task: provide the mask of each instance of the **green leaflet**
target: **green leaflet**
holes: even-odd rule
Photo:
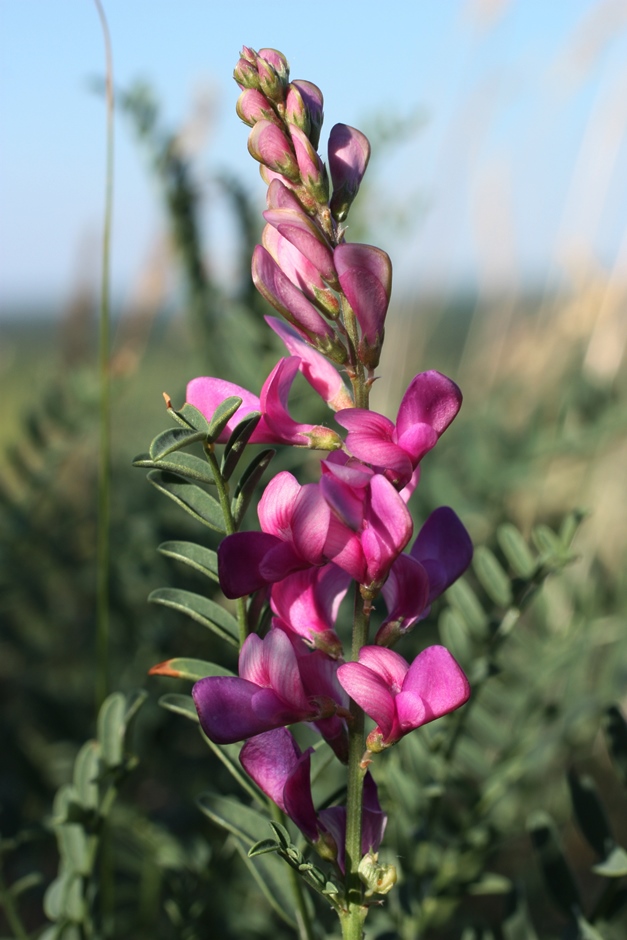
[[[206,440],[207,434],[203,431],[191,431],[181,428],[170,428],[157,435],[150,444],[149,451],[150,459],[156,462],[173,453],[192,444]]]
[[[231,645],[239,648],[238,627],[236,619],[217,603],[203,596],[184,590],[172,588],[160,588],[150,594],[148,600],[181,612],[197,622],[210,629]]]
[[[148,475],[149,481],[159,490],[164,493],[197,520],[217,532],[225,534],[224,523],[221,508],[217,500],[198,486],[186,480],[178,474],[153,469]]]
[[[210,485],[216,485],[212,471],[206,460],[190,453],[177,452],[155,461],[148,455],[139,455],[133,462],[133,466],[148,469],[156,469],[176,474],[195,482]]]
[[[215,551],[192,542],[172,540],[161,544],[158,549],[162,554],[185,564],[216,582],[219,580],[218,575],[217,555]]]

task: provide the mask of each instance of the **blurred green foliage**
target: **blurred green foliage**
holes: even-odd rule
[[[293,915],[279,916],[288,868],[276,855],[248,859],[250,844],[273,836],[237,779],[236,751],[206,747],[189,708],[189,679],[145,678],[150,666],[176,655],[190,678],[209,660],[233,669],[236,653],[171,600],[191,595],[220,600],[207,559],[220,538],[151,487],[129,464],[165,424],[160,392],[183,404],[185,382],[196,374],[216,374],[256,390],[280,353],[262,318],[266,308],[249,281],[249,258],[259,233],[253,201],[236,180],[217,177],[240,231],[239,275],[225,292],[214,278],[200,238],[199,191],[193,159],[163,127],[150,89],[138,87],[120,97],[160,186],[183,286],[187,321],[152,318],[162,301],[138,308],[121,323],[111,365],[115,375],[111,603],[114,697],[94,716],[95,503],[97,394],[88,305],[78,315],[84,341],[65,344],[54,367],[49,339],[33,336],[21,360],[5,367],[6,448],[0,464],[0,644],[2,773],[0,777],[0,936],[60,938],[293,938]],[[575,937],[614,940],[627,935],[625,790],[627,653],[624,508],[615,497],[623,488],[627,411],[624,372],[590,368],[590,318],[574,331],[572,305],[565,298],[521,300],[516,316],[504,325],[499,309],[466,301],[456,308],[410,297],[389,312],[387,342],[374,407],[393,415],[409,378],[420,369],[439,368],[460,382],[467,398],[461,417],[426,461],[414,502],[417,521],[442,502],[454,506],[472,531],[477,547],[473,567],[399,650],[408,658],[438,638],[450,648],[470,676],[474,694],[466,709],[413,733],[375,763],[389,826],[381,858],[398,866],[401,883],[370,916],[367,935],[380,940],[512,940]],[[314,470],[316,457],[287,450],[277,455],[274,469]],[[320,936],[331,937],[335,927],[327,904],[315,902]],[[261,864],[277,890],[270,905],[251,874]],[[304,408],[305,383],[295,386],[294,413]],[[249,821],[246,832],[236,827],[233,805]],[[129,701],[142,704],[127,729]],[[148,690],[147,700],[130,699],[137,686]],[[37,390],[25,377],[41,372]]]

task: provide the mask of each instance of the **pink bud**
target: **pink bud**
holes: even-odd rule
[[[291,126],[290,132],[303,185],[314,197],[320,205],[327,205],[329,197],[328,179],[325,167],[305,133],[296,126]]]
[[[269,252],[282,270],[295,285],[305,293],[307,297],[317,305],[324,314],[334,319],[339,316],[339,303],[335,294],[325,286],[316,267],[293,245],[284,238],[272,225],[266,225],[262,234],[262,244]]]
[[[265,299],[283,316],[296,327],[299,333],[312,343],[317,338],[324,338],[331,342],[335,340],[333,331],[316,309],[281,270],[266,249],[259,245],[254,250],[252,262],[252,275],[254,284]]]
[[[291,144],[282,130],[270,121],[266,120],[259,120],[253,127],[248,139],[248,148],[251,156],[263,165],[293,181],[299,181],[300,173]]]
[[[252,126],[260,120],[266,120],[271,122],[279,127],[282,127],[282,123],[274,111],[269,101],[258,89],[252,88],[246,88],[239,97],[236,106],[236,111],[241,120],[250,126]]]
[[[271,225],[312,263],[323,279],[332,285],[337,284],[337,277],[333,261],[333,254],[324,236],[313,220],[301,210],[285,208],[266,210],[263,215],[267,222]]]
[[[360,360],[370,368],[375,368],[378,363],[384,331],[384,323],[391,292],[392,267],[389,257],[384,251],[373,246],[349,243],[337,246],[334,252],[334,259],[341,288],[354,312],[362,332],[362,339],[359,349]]]
[[[271,65],[282,82],[286,85],[289,80],[289,64],[285,56],[277,50],[272,48],[263,48],[257,53],[258,59],[261,58]]]
[[[309,118],[309,129],[307,135],[314,149],[317,149],[319,141],[320,133],[323,122],[323,95],[319,88],[314,84],[310,82],[302,80],[295,80],[290,86],[298,91],[307,111]],[[294,122],[299,126],[298,122]]]
[[[270,181],[266,199],[268,209],[291,209],[301,211],[302,207],[291,189],[290,189],[277,177]]]
[[[238,85],[243,89],[249,88],[254,89],[259,89],[259,78],[256,66],[245,58],[240,58],[234,70],[233,76]]]
[[[344,220],[356,195],[368,164],[370,153],[370,145],[366,136],[356,129],[344,124],[335,124],[330,133],[328,148],[329,167],[333,186],[333,193],[330,205],[333,216],[338,221]]]

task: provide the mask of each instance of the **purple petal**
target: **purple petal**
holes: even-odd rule
[[[227,598],[234,599],[252,593],[267,584],[267,580],[261,573],[261,566],[269,551],[280,543],[279,539],[269,533],[252,531],[236,533],[223,539],[218,548],[218,570],[221,588]]]
[[[429,603],[442,594],[466,569],[472,560],[473,546],[467,531],[453,510],[448,507],[440,507],[431,514],[422,527],[409,554],[422,564],[429,576]]]
[[[210,677],[201,680],[194,685],[192,694],[203,730],[213,743],[222,744],[233,743],[257,735],[275,725],[269,724],[266,718],[256,715],[252,706],[252,700],[259,690],[257,685],[236,677]]]
[[[388,613],[377,634],[376,641],[377,645],[389,645],[382,641],[384,637],[396,638],[407,631],[424,615],[429,603],[429,580],[423,565],[410,555],[402,554],[395,561],[383,586],[382,591],[387,607]]]
[[[311,568],[290,575],[273,587],[271,593],[271,606],[275,614],[288,624],[290,629],[311,643],[315,641],[314,634],[327,632],[333,629],[339,606],[348,588],[350,577],[346,572],[333,565],[326,565],[322,568]]]
[[[360,131],[345,124],[337,124],[331,129],[328,145],[329,167],[333,185],[333,193],[331,201],[331,207],[334,217],[339,221],[343,221],[358,190],[367,166],[370,154],[370,145],[368,140]]]
[[[279,728],[259,735],[246,743],[240,751],[240,761],[246,772],[269,798],[285,812],[284,787],[289,776],[295,771],[302,756],[299,746],[286,728]]]

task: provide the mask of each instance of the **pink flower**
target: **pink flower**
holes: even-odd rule
[[[342,654],[342,644],[334,629],[339,607],[349,587],[350,575],[333,564],[328,564],[320,568],[309,568],[292,574],[271,586],[270,603],[278,625],[287,632],[301,637],[307,644],[336,658]]]
[[[400,555],[393,564],[389,576],[381,590],[389,612],[375,638],[375,644],[389,647],[429,613],[431,603],[445,591],[466,569],[472,560],[473,546],[467,531],[453,510],[447,507],[440,507],[431,514],[422,527],[409,553]]]
[[[376,646],[364,646],[359,653],[359,661],[345,664],[338,668],[338,680],[349,695],[377,723],[377,727],[367,736],[367,746],[370,751],[377,752],[395,743],[408,732],[450,712],[464,704],[470,695],[470,688],[467,678],[451,654],[443,646],[431,646],[418,655],[410,667],[400,655],[389,649]]]
[[[262,532],[240,532],[226,537],[220,545],[218,552],[220,582],[226,597],[238,597],[285,578],[293,572],[333,562],[370,590],[376,590],[383,584],[392,565],[411,537],[413,524],[402,497],[385,478],[364,466],[362,472],[356,468],[322,462],[323,476],[320,484],[311,484],[301,487],[292,475],[286,472],[278,474],[267,486],[258,508]]]
[[[353,407],[352,397],[336,368],[320,353],[304,342],[293,328],[274,317],[266,316],[265,321],[280,338],[291,355],[299,358],[299,369],[307,381],[327,404],[335,411]]]
[[[260,412],[262,416],[250,439],[251,443],[271,443],[327,449],[341,446],[341,438],[328,428],[299,423],[293,420],[289,414],[287,405],[290,389],[300,366],[300,360],[296,357],[287,357],[279,361],[264,383],[259,397],[232,383],[218,378],[202,377],[191,380],[187,387],[187,401],[209,419],[222,401],[229,397],[236,396],[242,398],[242,404],[235,414],[229,421],[218,439],[218,443],[224,443],[238,424],[248,415],[254,412]]]
[[[387,418],[375,412],[356,408],[336,413],[336,421],[348,430],[345,444],[354,456],[381,470],[400,489],[410,481],[412,473],[422,458],[435,444],[457,414],[461,405],[462,395],[457,385],[441,373],[432,370],[415,376],[402,399],[395,424]]]
[[[219,744],[233,743],[294,722],[324,720],[333,717],[339,704],[343,704],[341,693],[339,703],[325,695],[332,686],[319,660],[324,654],[309,653],[300,661],[291,639],[281,629],[272,629],[262,640],[255,634],[251,634],[243,644],[239,659],[239,676],[208,677],[194,684],[192,693],[202,728],[211,740]],[[313,684],[317,684],[313,694],[309,690]],[[333,735],[337,736],[338,728],[333,726]],[[319,686],[315,679],[323,675]],[[330,668],[336,669],[330,659]],[[308,656],[315,657],[310,663]]]
[[[311,791],[310,773],[311,747],[303,754],[288,729],[282,728],[259,735],[246,743],[240,752],[240,760],[245,770],[261,789],[289,816],[310,842],[317,846],[324,857],[334,856],[339,869],[345,872],[346,806],[334,806],[316,812]],[[364,781],[362,853],[376,852],[382,840],[387,820],[379,804],[376,785],[368,772]]]
[[[267,486],[257,508],[262,532],[238,532],[223,539],[218,550],[218,564],[221,588],[227,597],[232,598],[243,596],[282,579],[293,572],[325,563],[324,549],[331,515],[329,508],[316,484],[301,486],[289,472],[283,471],[275,476]]]

